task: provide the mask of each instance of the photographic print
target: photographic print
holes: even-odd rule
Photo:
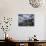
[[[34,26],[34,14],[18,14],[18,26]]]

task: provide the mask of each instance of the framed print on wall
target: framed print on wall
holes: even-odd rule
[[[34,26],[34,14],[18,14],[18,26]]]

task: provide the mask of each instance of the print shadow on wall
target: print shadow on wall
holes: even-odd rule
[[[18,26],[34,26],[34,14],[18,14]]]

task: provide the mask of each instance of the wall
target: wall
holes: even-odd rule
[[[35,8],[31,7],[28,0],[15,0],[17,1],[13,0],[0,0],[0,17],[5,17],[3,16],[9,17],[13,17],[13,20],[12,25],[10,31],[7,32],[11,34],[9,35],[11,35],[15,38],[14,39],[16,38],[18,40],[26,40],[30,38],[28,37],[32,37],[35,33],[36,34],[38,39],[41,40],[45,40],[45,35],[44,37],[45,33],[45,27],[44,29],[45,25],[45,20],[44,22],[46,13],[46,8],[44,8],[45,6],[39,8]],[[24,13],[22,14],[35,14],[35,26],[33,27],[19,27],[18,24],[18,14],[22,13],[20,14]],[[1,30],[0,33],[1,31],[0,35],[2,35],[1,33],[3,32]],[[5,39],[1,36],[0,37],[1,40],[2,38]]]
[[[45,21],[44,19],[45,23],[44,26],[45,24],[44,33],[44,37],[46,40],[46,15],[45,17]]]

